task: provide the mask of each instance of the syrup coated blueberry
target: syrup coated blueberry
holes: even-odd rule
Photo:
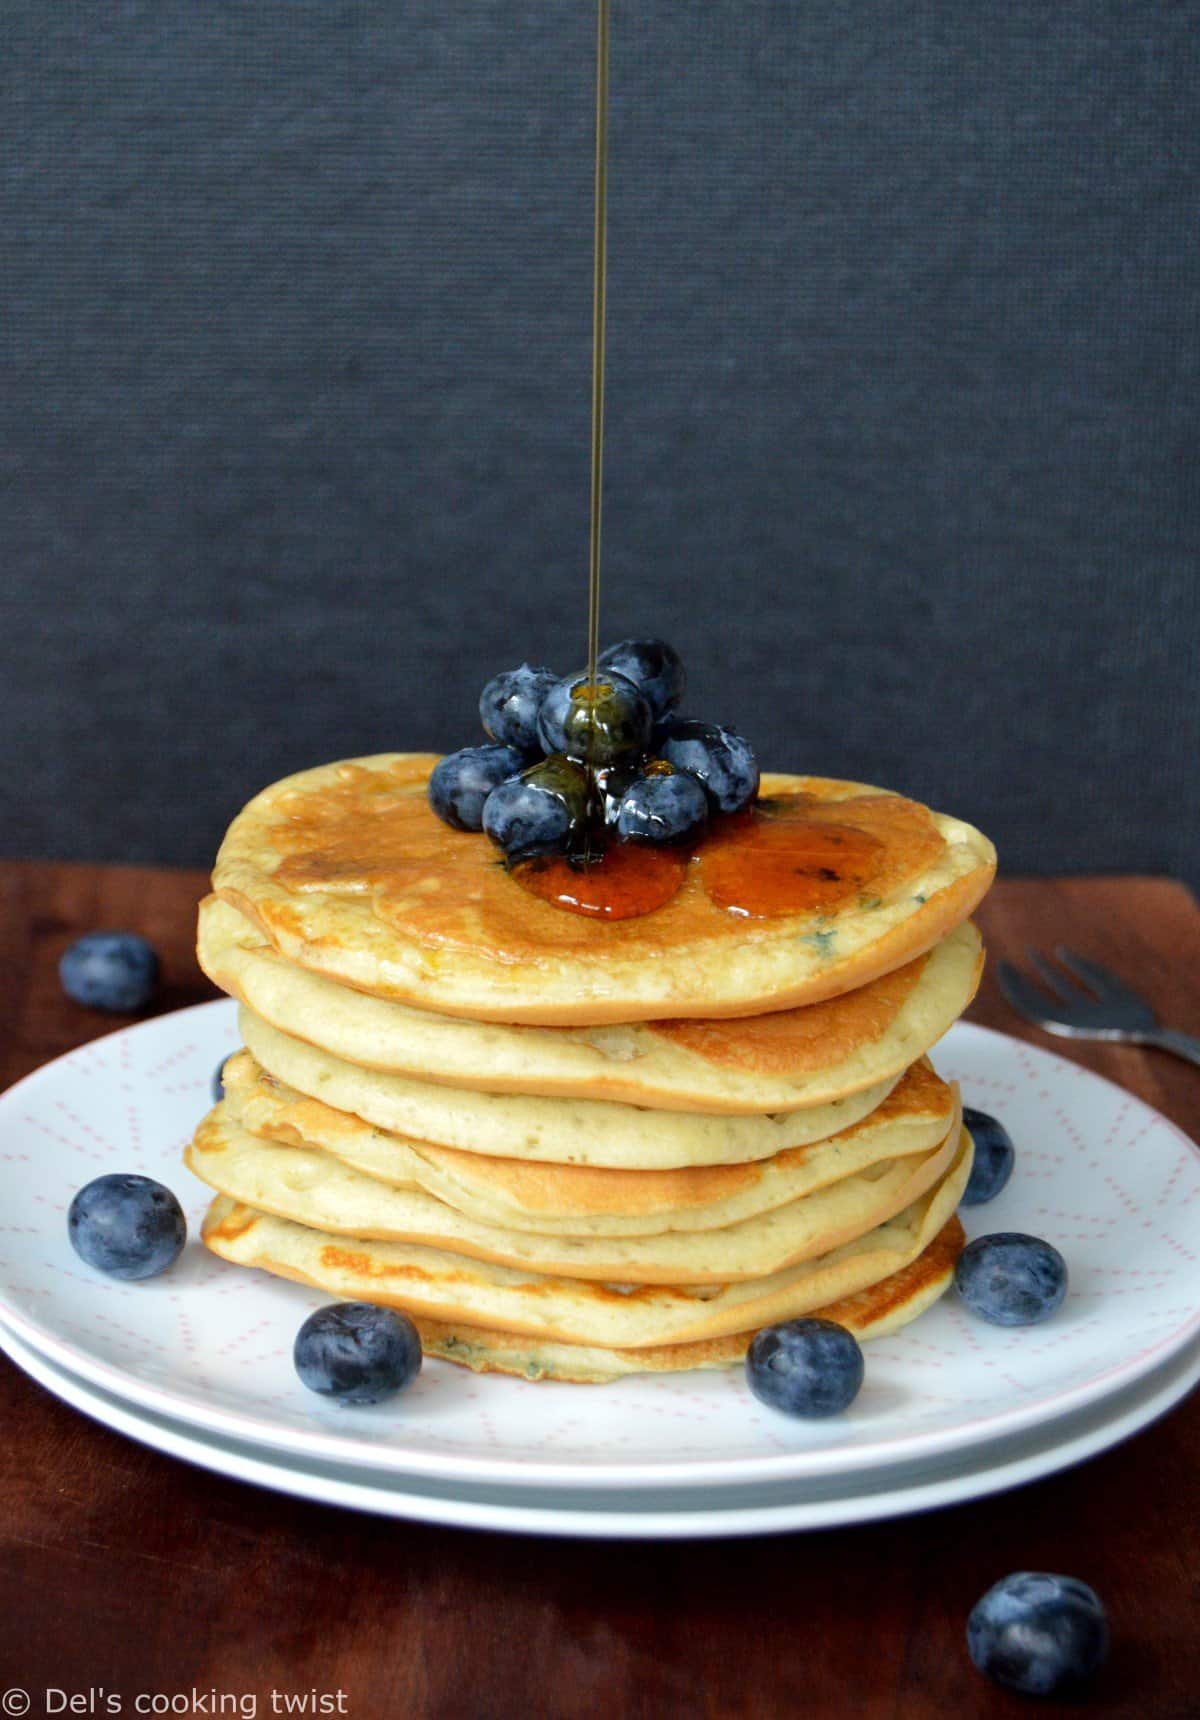
[[[707,822],[708,804],[703,788],[695,778],[656,761],[630,783],[619,803],[614,825],[620,839],[657,843],[685,842],[697,836]]]
[[[798,1417],[817,1418],[835,1415],[846,1409],[860,1391],[864,1375],[863,1353],[852,1332],[835,1322],[817,1318],[802,1318],[762,1328],[751,1341],[745,1363],[747,1383],[755,1396],[772,1407]]]
[[[521,776],[502,784],[488,797],[483,814],[483,830],[513,861],[565,849],[571,835],[586,817],[588,797],[587,773],[581,765],[560,755],[554,755],[528,768]]]
[[[544,700],[539,717],[539,736],[548,754],[560,753],[577,760],[589,760],[598,767],[610,765],[625,755],[646,751],[654,721],[648,704],[634,684],[615,672],[607,671],[590,685],[585,674],[571,676],[557,683]]]
[[[727,814],[738,811],[754,799],[759,787],[759,770],[755,756],[748,742],[731,729],[697,721],[685,720],[671,723],[660,744],[661,755],[678,769],[696,777],[705,789],[714,810]]]
[[[126,1013],[140,1010],[151,1002],[158,988],[159,962],[153,947],[141,936],[124,932],[94,932],[86,935],[68,947],[60,959],[59,970],[63,989],[74,1001],[88,1007],[109,1012]]]
[[[955,1268],[955,1284],[968,1310],[990,1323],[1010,1327],[1039,1323],[1054,1313],[1065,1298],[1068,1281],[1067,1267],[1062,1255],[1050,1242],[1020,1233],[996,1233],[975,1239],[962,1251]]]
[[[673,647],[663,640],[631,638],[609,647],[598,658],[598,667],[622,675],[637,687],[650,706],[654,719],[660,720],[679,707],[686,687],[686,675],[682,660]]]
[[[540,747],[537,724],[542,702],[560,678],[547,667],[534,667],[526,663],[516,669],[505,671],[492,678],[485,686],[479,699],[479,712],[484,729],[495,741],[518,749],[529,755]]]
[[[431,773],[428,788],[430,802],[437,815],[454,828],[465,831],[481,830],[484,803],[499,784],[517,775],[527,763],[527,757],[513,747],[493,744],[465,747],[442,758]]]
[[[973,1140],[975,1149],[973,1167],[961,1199],[962,1206],[973,1206],[987,1203],[997,1196],[1010,1180],[1014,1163],[1014,1147],[1007,1130],[991,1114],[964,1106],[963,1121]]]
[[[319,1395],[331,1397],[345,1405],[372,1405],[403,1390],[419,1372],[422,1356],[419,1334],[410,1319],[397,1311],[370,1303],[346,1302],[320,1308],[303,1323],[295,1339],[293,1357],[296,1371],[304,1385]]]
[[[1017,1572],[1003,1578],[984,1594],[971,1611],[967,1626],[968,1653],[975,1666],[996,1682],[1028,1696],[1050,1696],[1075,1692],[1096,1674],[1108,1655],[1109,1633],[1104,1607],[1092,1587],[1075,1578],[1051,1573]]]
[[[167,1187],[141,1174],[112,1173],[93,1180],[75,1195],[68,1212],[68,1237],[76,1253],[87,1264],[109,1276],[124,1280],[141,1280],[159,1274],[174,1263],[186,1242],[186,1220],[177,1198]]]
[[[596,787],[600,813],[604,824],[614,830],[621,803],[627,790],[642,774],[642,763],[635,758],[619,760],[615,765],[598,768],[595,773]]]

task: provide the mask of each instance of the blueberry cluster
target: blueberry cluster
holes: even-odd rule
[[[655,844],[695,842],[712,815],[734,813],[754,800],[760,775],[752,749],[733,729],[678,717],[686,677],[680,655],[663,640],[627,639],[601,653],[594,682],[583,672],[562,679],[547,668],[527,665],[498,674],[483,688],[478,709],[491,744],[465,747],[443,758],[432,772],[428,791],[433,810],[455,829],[485,832],[511,862],[542,854],[586,851],[588,836]]]

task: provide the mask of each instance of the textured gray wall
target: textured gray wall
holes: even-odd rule
[[[1002,5],[615,0],[606,635],[660,629],[691,659],[695,711],[737,723],[769,764],[885,781],[978,820],[994,835],[1010,870],[1165,869],[1197,875],[1197,585],[1199,9],[1162,0],[1014,0]],[[575,668],[584,638],[589,337],[591,7],[587,0],[242,4],[177,0],[33,7],[1,0],[0,637],[3,641],[0,843],[8,852],[205,861],[238,804],[278,773],[357,750],[453,746],[471,738],[478,684],[523,656]]]

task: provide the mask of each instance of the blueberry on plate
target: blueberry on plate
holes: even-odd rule
[[[677,771],[663,761],[651,761],[642,774],[633,779],[619,802],[614,822],[620,839],[656,843],[683,843],[699,835],[707,821],[708,803],[703,789],[695,778]]]
[[[333,1398],[345,1405],[370,1405],[393,1395],[407,1387],[421,1368],[422,1354],[418,1331],[408,1316],[389,1308],[366,1302],[345,1302],[318,1308],[301,1326],[295,1340],[293,1354],[295,1370],[305,1386],[316,1393]]]
[[[648,703],[633,683],[613,671],[607,671],[590,685],[585,674],[577,674],[557,682],[544,699],[539,716],[539,735],[546,752],[589,761],[598,767],[609,765],[626,755],[645,752],[654,723]]]
[[[75,1195],[68,1212],[68,1237],[76,1253],[87,1264],[111,1277],[126,1280],[139,1280],[158,1275],[174,1263],[186,1242],[186,1220],[177,1198],[167,1187],[143,1175],[113,1172],[93,1180]]]
[[[489,797],[483,811],[484,832],[513,861],[565,849],[570,837],[586,817],[588,801],[588,781],[585,767],[561,755],[554,755],[528,768],[521,776],[501,784]]]
[[[990,1323],[1010,1327],[1039,1323],[1053,1314],[1065,1299],[1068,1281],[1067,1266],[1061,1253],[1049,1242],[1022,1233],[995,1233],[974,1239],[962,1252],[955,1267],[955,1284],[968,1310]]]
[[[60,959],[59,972],[64,992],[76,1002],[90,1008],[117,1013],[127,1013],[142,1009],[151,1002],[157,990],[159,978],[159,960],[153,947],[140,935],[124,932],[93,932],[85,935],[67,948]]]
[[[558,683],[559,677],[549,668],[532,666],[525,662],[519,668],[502,672],[487,682],[480,696],[479,711],[483,728],[495,741],[518,749],[528,755],[539,748],[537,724],[540,708],[549,691]]]
[[[236,1053],[229,1053],[219,1064],[212,1075],[211,1090],[214,1103],[220,1103],[225,1097],[224,1072],[227,1064]]]
[[[1011,1136],[999,1121],[988,1113],[964,1106],[963,1121],[974,1142],[974,1159],[971,1173],[961,1198],[961,1205],[970,1206],[985,1204],[995,1198],[1007,1184],[1012,1174],[1015,1154]]]
[[[1098,1672],[1109,1652],[1109,1632],[1104,1608],[1092,1587],[1075,1578],[1049,1573],[1016,1572],[1000,1580],[982,1596],[968,1616],[967,1648],[974,1666],[998,1683],[1026,1695],[1045,1696],[1074,1693]]]
[[[659,721],[679,706],[686,687],[686,676],[682,660],[672,646],[663,640],[630,638],[607,648],[598,658],[598,668],[612,671],[625,677],[637,687],[649,705],[655,721]]]
[[[690,720],[672,722],[661,740],[659,751],[677,769],[696,777],[705,789],[714,810],[728,814],[740,810],[754,799],[759,787],[759,770],[753,751],[747,742],[733,730],[713,724]]]
[[[466,747],[442,757],[431,773],[428,788],[430,802],[437,815],[456,829],[475,832],[481,830],[483,807],[488,797],[499,784],[517,775],[528,762],[526,755],[509,746],[492,744]]]
[[[845,1410],[857,1395],[863,1382],[864,1366],[861,1348],[852,1332],[837,1323],[819,1318],[801,1318],[766,1327],[755,1334],[747,1352],[745,1364],[746,1379],[753,1394],[766,1404],[793,1416],[811,1418],[832,1416]]]

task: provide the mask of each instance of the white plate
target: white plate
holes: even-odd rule
[[[207,1102],[212,1068],[237,1043],[233,1005],[218,1002],[163,1017],[88,1045],[35,1073],[0,1098],[0,1319],[50,1361],[141,1408],[226,1437],[323,1462],[384,1468],[409,1478],[519,1487],[684,1487],[848,1475],[966,1450],[1105,1401],[1183,1350],[1200,1328],[1200,1156],[1173,1125],[1132,1096],[1067,1062],[978,1027],[957,1025],[936,1054],[941,1072],[962,1079],[966,1101],[1000,1113],[1017,1141],[1019,1164],[1010,1186],[993,1205],[964,1214],[970,1230],[1024,1229],[1056,1241],[1069,1261],[1073,1287],[1063,1310],[1043,1327],[1006,1332],[969,1319],[951,1295],[907,1331],[869,1347],[867,1385],[848,1415],[826,1423],[791,1422],[753,1401],[738,1370],[642,1378],[589,1388],[474,1376],[444,1363],[428,1363],[411,1390],[391,1404],[354,1412],[327,1405],[299,1387],[289,1359],[294,1332],[322,1295],[220,1262],[193,1243],[172,1273],[140,1285],[108,1281],[79,1263],[66,1241],[65,1211],[76,1188],[104,1170],[137,1170],[177,1189],[196,1231],[207,1193],[182,1167],[178,1155]]]
[[[1051,1429],[1031,1430],[965,1453],[874,1471],[859,1478],[818,1477],[809,1482],[777,1480],[750,1487],[615,1491],[529,1488],[526,1493],[469,1484],[405,1483],[386,1471],[266,1454],[261,1447],[198,1432],[168,1418],[155,1416],[58,1368],[0,1325],[0,1346],[26,1372],[61,1400],[139,1442],[212,1471],[298,1497],[399,1518],[508,1532],[607,1539],[681,1539],[737,1536],[834,1527],[902,1515],[975,1499],[1045,1477],[1107,1449],[1164,1414],[1193,1388],[1200,1376],[1200,1346],[1195,1346],[1107,1401],[1056,1421]]]

